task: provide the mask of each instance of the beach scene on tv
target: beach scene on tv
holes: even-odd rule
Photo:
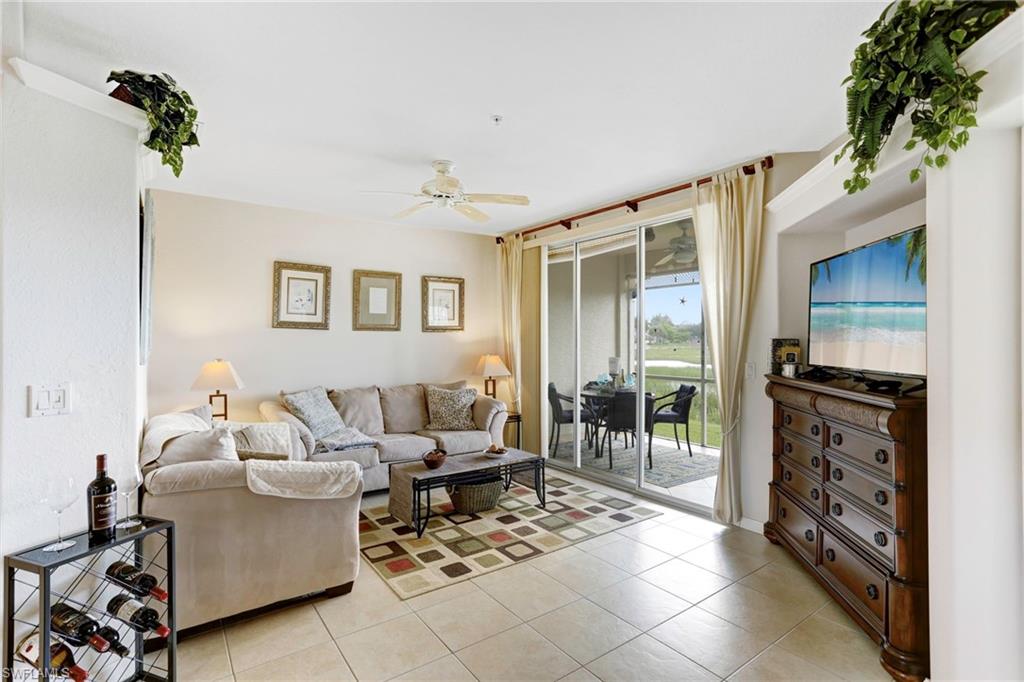
[[[924,226],[811,265],[811,294],[809,344],[809,360],[811,364],[878,372],[919,375],[926,375],[926,235]]]

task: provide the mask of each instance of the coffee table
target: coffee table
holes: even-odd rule
[[[498,474],[502,477],[505,490],[509,489],[514,473],[532,472],[534,486],[541,508],[546,507],[546,496],[544,476],[545,459],[539,455],[510,447],[507,453],[500,458],[486,458],[482,452],[449,456],[441,467],[431,470],[421,461],[392,464],[389,470],[390,492],[389,513],[416,531],[417,537],[422,537],[431,515],[431,490],[451,485],[476,483]]]

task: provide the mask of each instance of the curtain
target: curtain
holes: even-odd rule
[[[693,217],[695,227],[708,347],[714,370],[723,431],[719,473],[713,509],[714,520],[736,525],[742,518],[740,487],[740,434],[738,430],[749,322],[759,269],[765,175],[759,164],[754,164],[754,173],[748,176],[739,168],[715,177],[711,182],[697,188]]]
[[[504,340],[504,358],[510,372],[509,383],[511,398],[511,411],[520,413],[521,359],[521,311],[523,240],[521,235],[505,237],[500,247],[501,262],[500,266],[502,313],[502,328]]]

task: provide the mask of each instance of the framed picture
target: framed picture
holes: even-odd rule
[[[273,305],[272,328],[311,329],[328,330],[329,326],[331,271],[331,267],[280,261],[275,261],[273,280]]]
[[[464,329],[464,279],[451,277],[422,276],[422,331],[427,332],[460,331]]]
[[[778,375],[782,373],[782,364],[798,364],[801,362],[800,353],[800,340],[795,338],[773,338],[771,346],[770,361],[771,374]]]
[[[396,331],[401,330],[401,291],[402,277],[401,273],[361,270],[354,270],[353,275],[353,330]]]

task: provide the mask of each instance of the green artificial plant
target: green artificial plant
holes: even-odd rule
[[[160,153],[164,164],[170,166],[175,176],[180,176],[183,163],[182,151],[184,146],[199,146],[199,141],[196,132],[198,113],[189,94],[178,86],[175,80],[168,74],[146,74],[128,70],[111,72],[107,80],[117,82],[128,90],[132,98],[132,103],[146,112],[151,132],[144,146]]]
[[[922,165],[941,168],[948,163],[949,155],[965,145],[969,138],[968,129],[977,125],[975,114],[985,71],[970,73],[959,63],[959,55],[1019,7],[1015,0],[966,1],[952,0],[898,0],[887,7],[877,21],[861,35],[867,39],[856,48],[850,75],[842,82],[847,85],[847,124],[851,138],[834,157],[837,164],[848,152],[854,164],[852,176],[844,181],[844,187],[850,195],[867,187],[878,157],[899,116],[910,110],[912,133],[904,148],[911,151],[919,144],[927,145],[917,167],[910,171],[910,182],[920,179]]]

